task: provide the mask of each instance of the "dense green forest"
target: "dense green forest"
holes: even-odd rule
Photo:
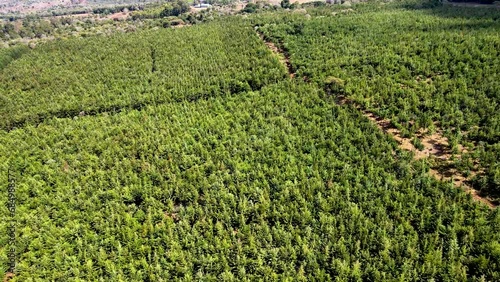
[[[289,11],[227,17],[181,29],[142,30],[135,33],[51,41],[31,49],[0,49],[0,181],[4,196],[0,197],[1,218],[15,220],[16,281],[199,281],[250,281],[266,279],[274,281],[423,281],[500,281],[500,212],[474,201],[471,196],[449,182],[438,181],[428,173],[431,166],[427,160],[415,161],[411,152],[400,149],[398,143],[363,115],[353,104],[337,104],[340,94],[388,119],[411,135],[420,127],[442,126],[451,140],[470,143],[471,154],[477,154],[486,172],[476,180],[494,190],[495,173],[498,131],[494,128],[498,115],[498,20],[491,11],[469,12],[439,8],[416,10],[400,5],[362,4],[347,11],[341,7],[307,8],[306,13]],[[0,269],[5,273],[9,268],[9,224],[7,219],[0,224]],[[285,51],[295,75],[292,79],[281,61],[259,37],[258,31]],[[8,170],[14,178],[16,214],[12,219],[7,206]]]
[[[396,278],[416,280],[428,278],[456,280],[484,276],[490,280],[498,279],[500,214],[472,202],[469,196],[449,184],[437,182],[427,175],[425,165],[412,163],[409,154],[398,150],[395,143],[352,108],[340,108],[314,87],[286,82],[254,92],[149,107],[140,110],[71,119],[52,119],[37,127],[31,126],[1,134],[1,163],[11,165],[17,173],[19,278],[58,279],[82,278],[89,280],[105,277],[111,280],[168,280],[176,277],[238,279],[267,276],[280,280],[289,277],[387,280]],[[6,241],[6,225],[2,225],[2,246]]]
[[[497,10],[442,7],[415,10],[385,9],[378,5],[359,6],[357,12],[328,8],[313,9],[309,12],[318,16],[311,19],[302,15],[292,14],[273,15],[268,14],[259,18],[255,22],[261,32],[281,46],[289,55],[292,66],[298,77],[304,77],[325,87],[327,78],[338,78],[344,85],[335,87],[336,93],[344,95],[366,108],[391,121],[394,126],[410,136],[422,128],[430,128],[432,133],[437,127],[444,130],[452,145],[462,144],[474,149],[455,164],[463,172],[474,170],[474,161],[479,159],[481,174],[475,180],[475,187],[494,199],[500,198],[500,72],[500,14]]]
[[[194,99],[199,97],[259,89],[263,85],[283,79],[286,75],[286,71],[261,41],[250,26],[245,26],[233,20],[228,20],[224,23],[219,22],[182,30],[169,29],[150,32],[139,32],[131,35],[126,34],[77,40],[65,40],[41,46],[35,52],[31,52],[6,68],[0,78],[0,90],[2,102],[0,106],[0,127],[7,129],[26,122],[38,122],[48,116],[71,117],[82,112],[99,112],[128,107],[138,107],[151,102],[163,102],[187,98]]]
[[[0,48],[0,71],[4,68],[11,62],[21,57],[21,56],[29,51],[29,48],[23,45],[18,45],[20,46],[16,46],[9,48]]]

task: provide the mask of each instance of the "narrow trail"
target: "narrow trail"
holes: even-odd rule
[[[272,42],[267,40],[266,39],[264,35],[258,31],[256,31],[258,35],[268,48],[278,57],[280,61],[286,68],[288,72],[290,78],[294,78],[295,77],[295,73],[291,64],[289,57],[284,50],[281,49]]]
[[[414,152],[414,160],[427,159],[431,159],[435,160],[440,164],[444,164],[441,169],[431,168],[429,174],[441,181],[452,181],[454,186],[463,188],[463,190],[472,195],[473,199],[486,205],[490,208],[496,208],[497,206],[487,198],[480,196],[478,191],[471,186],[467,184],[469,180],[462,175],[449,165],[453,156],[452,150],[447,138],[443,134],[442,130],[438,130],[432,134],[429,134],[424,130],[419,131],[416,136],[420,141],[424,150],[418,150],[413,144],[411,138],[403,137],[401,131],[391,125],[390,120],[384,119],[365,109],[348,98],[343,96],[337,96],[337,102],[340,106],[348,104],[353,106],[357,109],[367,118],[375,124],[380,130],[389,135],[397,141],[401,149]],[[256,30],[257,34],[270,50],[279,57],[282,64],[287,68],[290,78],[294,78],[295,76],[290,60],[286,53],[275,45],[273,42],[267,41],[263,34]],[[467,153],[467,149],[458,144],[458,150],[459,154],[454,156],[460,157],[462,153]],[[478,172],[472,172],[470,178],[476,175]]]
[[[361,112],[366,117],[374,123],[380,130],[389,135],[398,142],[401,149],[414,152],[414,160],[427,159],[433,159],[439,164],[443,165],[441,169],[431,168],[428,173],[440,181],[452,181],[454,186],[463,188],[467,193],[471,194],[474,199],[483,203],[492,209],[498,206],[486,198],[480,196],[478,191],[468,184],[470,179],[466,178],[450,166],[453,155],[448,139],[444,136],[442,131],[438,130],[432,134],[429,134],[424,130],[419,131],[416,136],[420,141],[423,147],[422,151],[418,149],[413,145],[411,138],[403,137],[401,131],[391,125],[390,120],[384,119],[365,109],[344,96],[338,97],[338,104],[343,105],[348,104],[352,105]],[[459,154],[454,156],[459,157],[462,153],[466,153],[467,149],[458,144],[458,150]],[[470,177],[471,178],[478,174],[472,170]]]

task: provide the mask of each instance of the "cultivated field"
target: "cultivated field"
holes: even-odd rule
[[[437,7],[417,10],[413,4],[359,4],[347,9],[341,6],[305,7],[303,11],[262,9],[253,14],[213,17],[182,28],[145,28],[129,33],[54,40],[31,48],[20,46],[0,50],[0,182],[4,188],[0,203],[0,268],[9,281],[199,281],[252,281],[262,279],[277,281],[395,281],[500,281],[500,214],[496,207],[499,185],[499,29],[498,15],[489,10]]]

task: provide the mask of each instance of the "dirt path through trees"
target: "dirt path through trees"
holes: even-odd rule
[[[469,179],[465,177],[450,165],[452,161],[453,154],[448,140],[443,134],[442,130],[437,129],[434,133],[429,134],[424,130],[417,133],[416,137],[420,141],[422,150],[417,149],[410,138],[403,137],[401,131],[394,127],[389,120],[380,117],[369,111],[364,109],[353,101],[343,96],[338,96],[337,104],[342,105],[352,105],[360,111],[364,116],[370,120],[381,130],[385,133],[390,135],[398,142],[401,149],[414,152],[414,160],[427,159],[434,159],[441,165],[439,169],[431,168],[429,174],[441,181],[452,181],[456,187],[461,187],[466,192],[471,194],[474,199],[481,202],[491,208],[496,208],[495,204],[486,198],[479,195],[479,192],[466,183],[478,173],[473,171],[470,174]],[[283,65],[287,68],[290,78],[294,78],[295,76],[290,60],[286,53],[272,42],[266,40],[265,36],[257,31],[258,35],[268,47],[280,60]],[[467,151],[463,146],[458,145],[458,157]]]
[[[257,31],[257,34],[270,50],[278,57],[280,61],[286,68],[289,74],[290,79],[295,77],[295,73],[290,62],[289,56],[280,48],[273,43],[273,42],[266,40],[265,36]]]
[[[380,118],[373,113],[362,108],[358,105],[344,96],[339,96],[338,103],[342,105],[350,104],[359,110],[381,130],[385,133],[390,135],[399,143],[399,147],[405,150],[414,152],[414,160],[427,159],[432,158],[440,165],[440,169],[431,168],[429,173],[437,179],[443,181],[452,181],[456,187],[461,187],[467,192],[471,194],[474,199],[483,203],[493,209],[497,206],[486,198],[480,196],[477,190],[466,183],[477,174],[477,171],[471,171],[469,179],[465,177],[450,165],[452,162],[453,153],[447,138],[443,134],[442,130],[437,129],[435,133],[429,134],[424,130],[419,131],[416,135],[422,145],[423,149],[419,150],[415,146],[410,138],[403,137],[401,131],[394,127],[389,120]],[[461,154],[468,151],[462,146],[458,144],[458,153],[455,157],[460,157]]]

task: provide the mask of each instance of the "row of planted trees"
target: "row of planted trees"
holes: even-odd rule
[[[258,37],[251,29],[237,21],[230,21],[231,24],[217,22],[207,25],[189,28],[182,32],[174,30],[163,30],[155,32],[141,32],[131,35],[116,35],[109,37],[94,37],[88,40],[76,39],[46,44],[24,56],[4,69],[0,75],[0,92],[5,102],[0,106],[1,128],[8,129],[26,123],[36,123],[48,117],[55,116],[63,117],[74,116],[81,112],[100,112],[129,107],[133,108],[150,103],[158,103],[186,98],[195,99],[205,96],[221,95],[256,89],[285,77],[285,70],[260,41]]]
[[[474,203],[468,195],[446,183],[438,182],[428,177],[424,163],[413,163],[409,154],[398,150],[396,144],[352,108],[336,106],[316,86],[284,82],[240,95],[212,97],[206,100],[174,102],[110,115],[89,116],[78,119],[50,119],[37,127],[29,126],[0,135],[0,161],[11,166],[17,178],[18,279],[150,280],[203,279],[287,279],[419,280],[423,279],[452,280],[480,279],[495,280],[499,278],[498,259],[500,218],[498,213]],[[0,244],[6,242],[5,232],[0,232]],[[0,265],[7,266],[2,252]],[[1,214],[8,212],[3,204]]]
[[[370,105],[370,99],[355,91],[356,78],[346,74],[370,75],[369,87],[384,87],[373,68],[382,68],[394,58],[381,59],[341,45],[342,52],[358,52],[371,66],[360,69],[355,55],[343,61],[344,69],[329,69],[341,52],[323,56],[323,49],[340,30],[349,29],[341,38],[348,39],[350,32],[363,34],[367,28],[353,18],[341,29],[329,24],[331,17],[300,21],[301,15],[287,16],[287,23],[276,13],[270,18],[254,18],[269,24],[261,30],[270,38],[279,38],[298,74],[308,75],[313,84],[288,79],[285,69],[260,40],[247,20],[231,18],[193,28],[59,42],[45,45],[10,63],[1,73],[0,91],[13,110],[2,109],[3,123],[27,119],[18,129],[0,131],[0,171],[11,170],[16,180],[16,278],[20,280],[125,280],[129,281],[194,280],[378,280],[500,280],[500,213],[472,201],[470,196],[449,183],[439,182],[429,176],[426,162],[413,162],[410,153],[399,150],[396,142],[381,131],[352,106],[335,104],[335,98],[323,91],[324,74],[345,80],[344,91],[359,101]],[[397,27],[398,20],[384,11],[369,20],[380,25],[384,18]],[[8,243],[7,223],[0,223],[0,247]],[[3,271],[8,268],[7,248],[0,248],[0,266]],[[75,109],[83,112],[67,118],[53,114]],[[7,218],[6,197],[0,197],[0,214]],[[45,115],[45,121],[29,123],[31,117]],[[297,51],[307,51],[302,40],[308,42],[311,52],[303,55]],[[0,173],[0,183],[6,183],[7,173]],[[118,109],[99,112],[110,105]],[[388,30],[394,37],[401,30]]]
[[[496,158],[498,154],[500,110],[499,106],[500,74],[498,24],[496,11],[482,9],[464,10],[460,8],[440,7],[430,10],[403,10],[397,6],[375,11],[371,5],[360,6],[360,12],[353,14],[339,13],[337,8],[309,9],[309,14],[322,16],[311,20],[303,16],[284,14],[280,17],[263,15],[254,18],[254,22],[266,36],[282,46],[290,56],[291,63],[298,77],[305,77],[322,85],[329,76],[345,81],[340,92],[364,107],[389,120],[409,137],[423,128],[430,128],[431,132],[438,127],[444,131],[451,143],[459,143],[472,148],[476,152],[463,156],[469,160],[455,164],[466,174],[470,171],[485,171],[474,180],[475,187],[493,200],[497,200],[500,181]],[[331,9],[336,15],[323,16]],[[465,164],[475,163],[479,159],[480,167]]]

